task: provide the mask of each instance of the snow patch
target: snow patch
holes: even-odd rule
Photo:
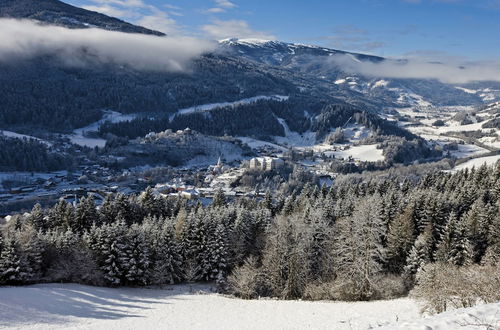
[[[308,131],[301,134],[297,132],[292,131],[289,127],[285,120],[281,118],[277,118],[277,119],[284,129],[285,137],[277,136],[273,137],[276,143],[287,146],[297,146],[295,147],[304,146],[311,146],[315,144],[316,140],[316,133]]]
[[[490,165],[495,165],[500,159],[500,155],[495,155],[493,156],[481,157],[473,159],[470,160],[457,166],[452,170],[456,171],[460,171],[459,170],[476,168],[476,169],[482,166],[483,165],[492,166]]]
[[[104,112],[104,115],[102,119],[87,126],[79,129],[75,129],[71,135],[68,135],[68,137],[72,143],[82,146],[86,146],[91,148],[98,147],[103,148],[106,143],[106,139],[96,138],[91,138],[85,137],[85,134],[89,132],[97,132],[100,126],[106,122],[119,123],[117,122],[129,121],[134,119],[138,116],[134,114],[122,114],[118,112],[108,110]]]

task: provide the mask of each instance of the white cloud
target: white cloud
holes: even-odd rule
[[[459,84],[477,81],[500,81],[500,62],[464,62],[457,59],[451,59],[447,62],[432,62],[425,60],[414,59],[404,60],[386,60],[378,63],[366,61],[359,62],[353,60],[352,56],[342,55],[329,57],[330,63],[342,67],[344,71],[361,74],[366,76],[403,79],[435,79],[447,83],[452,83]]]
[[[212,14],[217,13],[223,13],[230,9],[236,8],[237,6],[236,4],[230,1],[226,0],[214,0],[213,2],[215,3],[215,7],[209,9],[204,11],[206,13]]]
[[[226,9],[218,7],[214,7],[214,8],[207,9],[206,12],[209,13],[222,13],[226,11]]]
[[[210,37],[216,39],[233,38],[231,37],[244,38],[269,39],[273,40],[276,39],[275,36],[265,32],[257,31],[253,30],[246,21],[242,20],[229,20],[225,21],[219,20],[215,20],[210,24],[205,25],[200,28]]]
[[[159,31],[169,35],[178,35],[182,34],[180,31],[176,21],[170,17],[166,12],[160,10],[155,7],[150,8],[151,14],[144,15],[135,22],[137,24],[145,27],[151,29]]]
[[[138,34],[123,33],[98,29],[68,29],[63,27],[42,25],[33,21],[8,19],[0,19],[0,39],[2,43],[0,47],[0,61],[6,62],[21,59],[28,59],[33,57],[46,55],[56,57],[66,65],[79,66],[98,63],[111,63],[129,66],[137,69],[146,70],[179,71],[187,70],[191,60],[216,47],[214,43],[204,40],[186,37],[162,37]]]
[[[233,2],[226,0],[215,0],[216,5],[223,8],[233,8],[238,7]]]
[[[93,6],[95,5],[90,5],[86,6],[83,6],[84,9],[97,12],[102,13],[106,15],[116,17],[130,15],[127,11],[119,9],[115,7],[107,5]]]

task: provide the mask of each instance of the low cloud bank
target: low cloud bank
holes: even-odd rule
[[[216,44],[206,40],[188,37],[162,37],[109,31],[95,28],[85,29],[69,29],[62,27],[41,24],[35,21],[11,19],[0,19],[0,61],[5,62],[15,59],[27,59],[39,56],[55,56],[65,64],[78,66],[97,63],[125,65],[142,70],[179,71],[186,70],[190,61],[204,53],[215,49]]]
[[[346,71],[372,77],[403,79],[435,79],[445,83],[460,84],[481,81],[500,81],[500,62],[467,62],[463,63],[457,60],[450,60],[446,62],[432,62],[416,59],[402,60],[398,61],[389,59],[381,62],[359,61],[349,55],[338,55],[329,57],[328,61],[335,66],[339,66]]]

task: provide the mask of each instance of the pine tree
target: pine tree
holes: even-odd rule
[[[101,240],[97,240],[98,248],[98,253],[100,261],[100,267],[108,284],[113,285],[119,285],[123,283],[125,279],[127,257],[126,252],[128,249],[126,238],[126,226],[123,220],[120,220],[113,224],[103,227],[102,236]]]
[[[351,287],[350,291],[352,296],[358,299],[369,299],[374,293],[376,276],[380,274],[386,256],[386,252],[382,244],[382,236],[386,233],[381,217],[379,196],[372,196],[372,197],[361,199],[354,212],[351,218],[345,218],[338,221],[336,225],[336,231],[334,251],[335,255],[335,266],[341,278],[350,283]]]
[[[37,203],[33,208],[29,216],[28,217],[27,221],[38,230],[44,231],[48,229],[47,224],[45,218],[44,210],[43,209],[39,203]]]
[[[79,233],[89,229],[94,223],[98,225],[100,224],[100,218],[96,208],[93,195],[90,195],[86,198],[82,198],[76,208],[75,213],[70,225],[72,231]]]
[[[18,284],[22,282],[22,277],[21,262],[18,248],[14,236],[5,240],[3,249],[1,250],[0,257],[0,283],[5,284]]]
[[[455,232],[457,229],[458,223],[458,219],[455,213],[452,211],[449,216],[448,220],[443,229],[443,231],[438,244],[437,243],[437,247],[434,258],[438,262],[449,262],[451,257],[450,253],[451,253],[453,238],[456,234]]]
[[[227,205],[227,202],[226,197],[222,189],[218,189],[213,198],[212,205],[214,207],[222,207]]]
[[[426,264],[430,261],[431,255],[432,233],[432,226],[428,224],[428,226],[417,238],[408,256],[404,270],[405,274],[413,278],[422,268]]]
[[[466,226],[465,221],[461,220],[458,224],[452,237],[451,244],[449,261],[454,264],[458,266],[462,266],[471,264],[473,260],[473,254],[472,247],[466,233]]]
[[[39,281],[41,277],[42,257],[44,250],[44,245],[34,227],[29,226],[24,228],[22,232],[16,232],[16,240],[20,246],[20,261],[21,277],[24,282],[35,282]]]
[[[218,223],[216,226],[214,231],[210,238],[208,244],[208,248],[210,252],[210,271],[209,278],[215,280],[219,288],[222,290],[224,289],[225,285],[226,278],[229,270],[229,262],[228,239],[226,229],[222,223]]]
[[[150,253],[148,245],[141,227],[134,225],[129,229],[127,234],[125,254],[122,258],[121,262],[125,272],[125,277],[128,283],[133,284],[140,284],[145,285],[149,283],[150,279]]]
[[[183,262],[183,257],[181,247],[175,239],[173,226],[166,224],[154,234],[153,245],[153,275],[152,273],[153,282],[157,284],[172,284],[180,282],[184,279]]]
[[[415,231],[413,219],[413,206],[410,204],[398,215],[395,218],[390,224],[387,239],[387,269],[394,273],[398,274],[402,272],[409,254],[415,241]]]

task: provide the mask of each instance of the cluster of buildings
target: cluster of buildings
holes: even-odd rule
[[[249,163],[249,168],[253,170],[257,170],[268,171],[276,170],[282,168],[284,165],[284,160],[280,159],[281,158],[267,157],[255,157],[257,158],[252,158]]]

